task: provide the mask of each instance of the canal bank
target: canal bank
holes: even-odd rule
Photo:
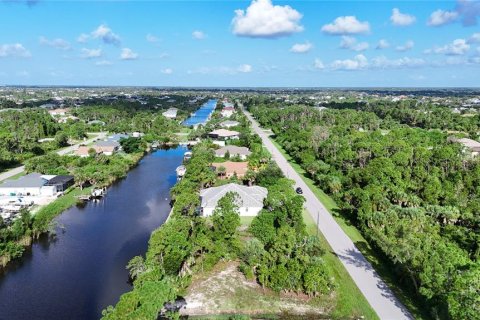
[[[125,267],[130,259],[134,256],[143,254],[146,250],[151,232],[165,221],[170,211],[169,191],[176,181],[175,168],[181,163],[185,149],[180,147],[169,150],[159,150],[145,156],[135,168],[130,171],[126,178],[110,187],[104,200],[97,203],[92,202],[83,207],[71,207],[57,219],[58,223],[57,234],[54,240],[44,238],[34,244],[25,257],[9,265],[4,275],[0,277],[0,319],[94,319],[100,317],[102,309],[111,304],[115,304],[121,294],[130,290],[131,286],[128,282],[128,273]]]

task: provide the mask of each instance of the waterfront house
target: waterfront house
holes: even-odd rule
[[[220,125],[221,127],[229,129],[229,128],[237,126],[240,124],[238,121],[227,120],[220,123]]]
[[[228,146],[221,147],[220,149],[215,150],[215,153],[216,157],[224,157],[227,153],[232,157],[237,157],[237,155],[240,159],[245,160],[251,153],[248,148],[244,147],[240,147],[232,145],[228,145]]]
[[[48,181],[45,185],[48,186],[55,186],[57,192],[63,192],[67,189],[74,184],[74,176],[70,175],[58,175],[49,180]]]
[[[228,193],[231,192],[238,194],[237,203],[240,216],[255,216],[260,212],[263,207],[263,201],[267,196],[268,192],[266,188],[258,186],[249,187],[233,183],[230,183],[225,185],[217,187],[213,187],[206,189],[200,190],[201,206],[203,216],[211,216],[217,205],[218,201]]]
[[[224,107],[221,112],[222,117],[228,118],[229,117],[233,115],[235,111],[234,107]]]
[[[107,137],[108,142],[109,141],[113,141],[120,142],[121,139],[125,139],[129,138],[129,135],[127,134],[121,133],[117,133],[112,135],[111,135]]]
[[[55,195],[57,191],[55,186],[48,186],[46,185],[49,180],[52,176],[45,176],[39,173],[30,173],[16,180],[8,180],[1,184],[0,185],[0,195],[5,196],[37,196],[41,195],[50,196]]]
[[[239,137],[240,133],[236,131],[232,131],[224,129],[218,129],[208,133],[209,137],[216,139],[220,139],[224,140],[231,139],[239,139]]]
[[[239,179],[243,178],[248,170],[248,162],[239,162],[225,161],[227,162],[213,163],[212,162],[212,166],[220,177],[223,179],[228,179],[234,176],[238,177]]]
[[[175,119],[177,116],[178,109],[176,108],[169,108],[168,110],[162,113],[163,116],[170,119]]]
[[[113,153],[114,153],[119,150],[121,146],[119,142],[110,140],[105,140],[107,141],[98,141],[92,146],[97,149],[102,153],[108,156],[113,155]]]
[[[92,146],[79,146],[74,152],[75,155],[83,158],[84,157],[88,157],[90,154],[90,150],[94,150],[95,154],[100,154],[101,152],[101,150],[96,148]]]

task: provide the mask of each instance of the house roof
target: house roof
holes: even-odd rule
[[[30,173],[16,180],[8,180],[4,182],[4,183],[0,185],[0,188],[35,188],[44,186],[47,182],[47,179],[43,178],[41,173]]]
[[[480,151],[480,142],[471,139],[465,138],[461,138],[459,139],[453,138],[452,141],[462,144],[463,146],[472,150],[473,151]]]
[[[227,162],[213,163],[212,162],[212,166],[216,168],[218,171],[218,168],[223,167],[225,168],[226,174],[233,174],[235,173],[240,176],[244,176],[248,170],[248,162],[239,162],[225,161]]]
[[[204,189],[200,191],[201,201],[201,205],[203,208],[208,207],[212,208],[216,207],[218,201],[223,197],[229,192],[233,192],[239,194],[239,201],[238,205],[241,207],[263,207],[263,201],[266,197],[268,193],[267,189],[263,187],[258,186],[254,186],[250,187],[232,183],[221,186]]]
[[[251,153],[248,148],[244,147],[240,147],[232,145],[228,145],[220,148],[216,150],[215,151],[216,156],[218,156],[223,157],[227,151],[231,154],[229,155],[242,155],[249,156]]]
[[[48,186],[60,184],[63,184],[71,181],[74,180],[74,176],[70,175],[58,175],[49,180],[46,184]]]
[[[107,140],[114,141],[120,141],[121,139],[125,139],[129,138],[129,136],[128,134],[118,133],[116,134],[114,134],[108,137]]]
[[[209,133],[210,135],[214,135],[222,137],[226,137],[235,136],[239,135],[239,132],[235,131],[228,130],[224,129],[218,129]]]
[[[100,147],[109,147],[118,148],[120,145],[120,143],[114,140],[108,140],[106,141],[98,141],[93,145]]]
[[[224,121],[220,123],[220,126],[228,127],[232,126],[236,126],[240,124],[239,122],[230,120],[226,120],[228,121]]]

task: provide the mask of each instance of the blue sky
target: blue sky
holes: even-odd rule
[[[356,86],[480,86],[480,28],[476,21],[480,18],[480,4],[479,0],[443,1],[276,1],[267,0],[241,1],[32,1],[10,0],[0,2],[0,84],[46,85],[235,86],[343,87]]]

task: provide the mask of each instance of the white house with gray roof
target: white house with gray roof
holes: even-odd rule
[[[220,123],[220,126],[224,128],[228,128],[226,129],[237,126],[240,124],[238,121],[228,120],[226,121],[224,121]]]
[[[232,145],[228,145],[215,150],[215,155],[218,157],[224,157],[227,153],[227,151],[230,155],[230,157],[235,157],[237,156],[241,158],[239,159],[245,160],[251,153],[248,148],[244,147],[240,147]]]
[[[39,173],[30,173],[16,180],[8,180],[1,184],[0,185],[0,195],[5,196],[40,196],[38,195],[52,196],[56,194],[57,190],[56,186],[46,186],[47,182],[54,176],[46,176]]]
[[[216,207],[219,200],[224,197],[227,193],[232,192],[238,194],[238,199],[237,204],[239,208],[239,212],[240,216],[255,216],[260,212],[263,207],[263,202],[269,193],[266,188],[258,186],[252,186],[250,187],[232,183],[221,186],[204,189],[200,191],[201,204],[203,216],[211,216]]]

